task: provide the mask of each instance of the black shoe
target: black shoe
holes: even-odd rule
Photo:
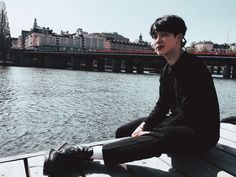
[[[92,148],[86,147],[81,147],[69,146],[65,143],[62,147],[57,150],[53,149],[51,149],[47,157],[46,155],[45,158],[43,168],[43,173],[44,175],[53,176],[58,174],[75,172],[79,172],[82,170],[92,161],[90,157],[94,154]]]

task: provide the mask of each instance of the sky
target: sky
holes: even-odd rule
[[[75,33],[78,28],[81,28],[88,33],[99,32],[117,32],[133,41],[137,39],[141,33],[144,41],[152,42],[149,32],[151,24],[159,17],[170,14],[178,15],[183,18],[188,29],[185,37],[188,41],[187,45],[191,44],[192,42],[207,41],[211,40],[212,42],[220,44],[227,43],[236,43],[236,0],[150,0],[63,0],[4,0],[5,3],[12,37],[17,37],[21,34],[21,30],[30,30],[33,26],[34,18],[36,18],[39,26],[44,27],[48,27],[58,34],[62,30],[71,33]]]

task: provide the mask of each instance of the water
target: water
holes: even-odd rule
[[[30,68],[8,67],[10,68],[0,68],[0,149],[0,157],[40,151],[57,147],[66,142],[73,144],[85,143],[113,138],[115,129],[126,122],[138,117],[147,116],[152,109],[158,97],[159,75],[120,74],[77,71],[65,70]],[[221,118],[236,115],[236,80],[214,79],[219,99]]]

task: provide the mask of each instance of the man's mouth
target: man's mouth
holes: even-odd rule
[[[158,46],[157,45],[156,50],[160,50],[165,47],[163,46]]]

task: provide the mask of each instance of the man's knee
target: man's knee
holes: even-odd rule
[[[121,132],[121,128],[120,127],[116,130],[115,135],[116,138],[121,138],[122,133]]]
[[[116,138],[120,138],[128,136],[126,131],[125,131],[124,127],[120,126],[122,127],[119,127],[116,131],[115,136]]]
[[[134,120],[123,125],[116,130],[116,138],[120,138],[124,137],[131,136],[131,135],[136,128],[147,118],[139,118],[135,120]]]

